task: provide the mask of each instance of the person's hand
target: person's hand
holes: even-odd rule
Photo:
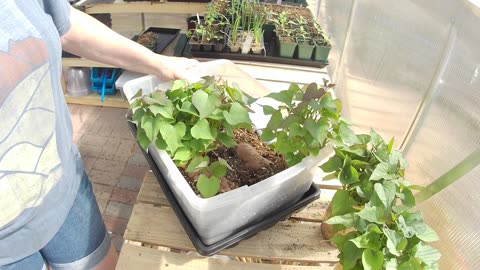
[[[182,57],[163,57],[160,61],[159,70],[156,75],[160,78],[165,80],[169,80],[184,79],[185,77],[185,71],[190,68],[197,66],[200,63],[196,60]]]

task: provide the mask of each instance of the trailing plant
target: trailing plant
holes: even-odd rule
[[[425,243],[438,240],[438,235],[425,223],[421,213],[413,210],[416,205],[412,190],[421,188],[409,183],[405,178],[405,170],[408,164],[400,152],[393,150],[393,139],[387,144],[373,129],[369,134],[355,135],[346,124],[340,124],[337,138],[333,140],[335,153],[326,163],[321,166],[322,170],[329,173],[326,179],[338,179],[343,186],[343,190],[338,190],[331,201],[331,218],[325,222],[334,225],[334,231],[343,233],[338,234],[330,240],[336,244],[340,252],[339,256],[340,262],[345,270],[354,269],[438,269],[439,252]]]
[[[165,150],[179,167],[184,167],[193,159],[200,157],[205,158],[207,153],[215,149],[221,144],[230,147],[236,146],[233,130],[239,128],[252,129],[252,124],[248,112],[248,106],[254,100],[239,90],[230,86],[225,82],[217,81],[212,77],[206,77],[201,82],[189,83],[184,80],[178,80],[174,82],[172,88],[165,92],[158,90],[143,96],[141,88],[134,98],[130,108],[134,111],[131,121],[138,125],[137,138],[142,148],[148,151],[148,146],[153,142],[160,150]],[[203,174],[198,179],[197,186],[203,197],[207,198],[216,194],[220,186],[218,174],[212,172],[211,166],[228,166],[221,162],[217,165],[211,164],[207,162],[197,166],[189,165],[189,171],[196,169],[202,170]],[[207,172],[211,172],[206,174],[203,168],[210,168]]]
[[[312,155],[316,156],[323,147],[325,147],[329,140],[334,134],[338,134],[339,125],[344,121],[340,118],[341,107],[341,103],[339,99],[334,99],[328,90],[335,86],[331,84],[324,80],[324,85],[319,88],[315,82],[301,88],[293,82],[288,89],[277,93],[272,93],[266,96],[280,102],[278,109],[268,105],[263,105],[264,114],[272,116],[266,127],[262,132],[261,138],[265,141],[273,141],[272,146],[277,152],[285,155],[288,166],[292,166],[300,162],[304,157]]]

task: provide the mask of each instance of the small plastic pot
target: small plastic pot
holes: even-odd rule
[[[285,41],[285,37],[280,36],[278,45],[279,47],[279,53],[280,57],[289,58],[293,58],[295,54],[297,46],[297,42]]]
[[[238,53],[240,49],[240,44],[238,43],[234,44],[229,46],[231,54],[232,53]]]
[[[195,30],[196,28],[196,24],[198,23],[198,19],[197,16],[191,16],[186,19],[187,25],[187,30]],[[204,19],[204,17],[203,16],[199,16],[201,23]]]
[[[206,52],[211,52],[213,48],[213,44],[202,44],[202,50]]]
[[[298,46],[298,59],[305,60],[312,60],[312,56],[315,46],[312,39],[310,38],[296,38],[296,39]]]
[[[222,52],[225,46],[223,43],[217,43],[213,45],[213,50],[216,52]]]
[[[315,47],[315,51],[313,56],[315,61],[324,62],[324,63],[328,62],[328,58],[331,48],[331,46],[326,46],[324,45],[320,42],[316,40],[314,40]]]

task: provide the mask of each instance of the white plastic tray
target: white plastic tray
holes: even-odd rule
[[[205,245],[210,245],[232,234],[243,226],[261,218],[266,215],[300,198],[310,187],[316,167],[320,158],[307,157],[302,162],[252,186],[246,186],[206,199],[201,198],[196,195],[166,152],[158,149],[153,144],[149,146],[149,152],[171,188],[181,206],[200,236]],[[211,75],[220,76],[231,83],[236,83],[243,90],[254,97],[262,96],[268,93],[267,89],[228,60],[217,60],[201,64],[190,71],[189,81],[198,81],[202,76]],[[141,87],[146,95],[156,88],[166,90],[172,85],[168,82],[162,82],[155,76],[149,75],[125,83],[123,88],[126,96],[130,103],[132,98]],[[257,126],[264,126],[264,123],[257,123],[266,120],[261,112],[251,118]],[[319,156],[326,156],[322,152]]]

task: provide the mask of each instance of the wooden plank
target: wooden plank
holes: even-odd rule
[[[125,2],[117,0],[113,3],[107,4],[108,3],[103,4],[87,5],[85,8],[85,12],[89,14],[110,13],[158,13],[181,14],[191,14],[202,13],[206,11],[207,3],[181,2],[153,2],[149,1],[135,2]]]
[[[204,269],[213,270],[246,270],[244,269],[254,270],[332,270],[334,267],[322,266],[304,266],[286,265],[268,264],[246,263],[230,260],[228,258],[222,259],[200,257],[200,256],[175,253],[151,249],[144,247],[140,247],[127,244],[123,246],[119,258],[116,268],[118,270],[131,270],[135,269],[148,270],[168,269],[173,270],[200,270]]]
[[[65,57],[63,58],[62,59],[62,63],[64,67],[114,67],[114,66],[98,62],[83,58]]]
[[[249,239],[240,242],[237,246],[221,251],[219,254],[231,256],[261,258],[272,260],[281,260],[303,262],[337,262],[336,258],[338,251],[324,240],[321,235],[319,223],[301,222],[283,221],[271,228],[261,232]],[[158,207],[148,204],[139,203],[135,205],[124,236],[128,240],[134,241],[184,250],[195,250],[190,240],[186,234],[171,208],[167,207]]]
[[[169,203],[160,187],[154,174],[150,170],[146,175],[140,190],[137,196],[137,202],[145,203],[160,206],[170,206]],[[308,221],[313,222],[321,222],[324,214],[329,202],[333,196],[333,193],[329,193],[322,191],[320,199],[315,201],[310,204],[300,212],[294,214],[292,217],[298,220]]]
[[[79,96],[77,97],[71,96],[65,93],[65,98],[67,103],[74,104],[90,105],[99,106],[104,106],[122,108],[129,108],[128,102],[121,96],[120,92],[116,91],[118,92],[114,95],[110,96],[106,96],[104,102],[101,102],[100,95],[96,93],[92,93],[87,96]]]

